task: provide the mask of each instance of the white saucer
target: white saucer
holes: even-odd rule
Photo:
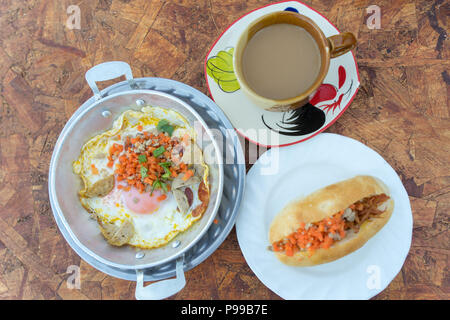
[[[261,156],[248,172],[244,196],[236,222],[236,231],[239,244],[247,263],[259,279],[270,289],[284,299],[369,299],[385,289],[401,269],[411,246],[413,219],[408,195],[398,175],[380,155],[360,142],[343,136],[323,132],[313,139],[303,143],[283,148],[272,148]],[[282,264],[268,248],[270,244],[268,238],[269,227],[276,214],[291,200],[307,195],[320,188],[357,175],[372,175],[382,180],[388,187],[395,206],[392,216],[386,225],[360,249],[336,261],[312,267],[293,267]]]
[[[350,104],[357,92],[360,84],[358,69],[354,55],[350,52],[331,60],[329,70],[324,82],[328,88],[333,88],[334,94],[326,100],[314,103],[325,115],[318,111],[321,117],[317,126],[310,133],[298,129],[309,123],[303,116],[295,112],[271,112],[262,110],[251,102],[240,89],[233,72],[232,56],[235,45],[243,29],[255,19],[270,12],[287,10],[296,11],[312,19],[322,30],[326,37],[338,34],[339,30],[317,11],[298,1],[287,1],[268,5],[250,12],[229,26],[215,42],[205,59],[205,77],[211,95],[218,106],[222,109],[239,133],[253,143],[267,147],[284,146],[304,141],[318,134],[334,123],[342,114]]]

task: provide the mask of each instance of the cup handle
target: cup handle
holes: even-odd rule
[[[352,33],[348,32],[344,32],[336,35],[331,36],[327,38],[328,40],[330,50],[330,54],[331,58],[339,57],[340,56],[346,53],[355,48],[357,42],[356,38]]]

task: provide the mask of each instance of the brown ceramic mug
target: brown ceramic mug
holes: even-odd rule
[[[337,57],[350,51],[356,46],[356,37],[351,33],[345,32],[327,38],[316,24],[309,18],[305,16],[294,12],[284,11],[275,12],[262,16],[249,25],[240,36],[234,51],[233,63],[236,76],[242,90],[255,104],[264,109],[270,111],[286,111],[296,109],[307,104],[316,91],[323,82],[329,69],[330,59]],[[279,100],[268,98],[256,93],[248,84],[245,78],[242,66],[243,54],[247,44],[254,35],[260,30],[271,25],[280,23],[296,25],[306,30],[313,38],[317,44],[321,55],[320,59],[321,63],[319,73],[313,84],[307,90],[292,98]]]

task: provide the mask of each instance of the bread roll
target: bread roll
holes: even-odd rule
[[[343,211],[364,198],[384,194],[389,196],[389,190],[383,182],[373,176],[356,176],[356,177],[330,185],[314,192],[306,197],[289,203],[272,221],[269,232],[269,240],[271,244],[284,239],[298,229],[301,224],[317,223],[338,213]],[[299,250],[290,256],[283,252],[274,252],[278,259],[285,264],[295,266],[311,266],[330,262],[340,258],[360,248],[384,226],[392,215],[394,203],[390,197],[383,205],[383,212],[375,217],[365,220],[359,227],[359,231],[355,233],[351,230],[346,230],[344,238],[334,242],[329,248],[320,248],[312,252],[305,250]]]

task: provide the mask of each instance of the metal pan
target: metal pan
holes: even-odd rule
[[[138,282],[136,289],[136,298],[164,298],[181,290],[185,283],[183,270],[185,265],[185,254],[205,235],[216,215],[221,201],[223,186],[223,156],[215,137],[201,116],[185,101],[167,93],[154,90],[140,89],[141,79],[133,79],[130,67],[124,62],[109,62],[95,66],[86,73],[86,79],[94,93],[93,101],[80,107],[69,120],[60,135],[53,152],[49,174],[49,189],[50,201],[56,221],[66,239],[76,247],[79,254],[111,269],[125,272],[134,271]],[[115,118],[122,112],[130,108],[138,110],[145,105],[152,105],[173,109],[185,116],[198,132],[199,137],[202,137],[201,146],[205,153],[205,160],[210,168],[210,201],[207,209],[202,218],[188,230],[182,233],[164,247],[148,250],[137,250],[131,247],[116,247],[108,245],[101,235],[96,221],[90,219],[78,200],[77,193],[80,188],[81,180],[72,172],[72,162],[78,158],[82,145],[93,136],[110,128]],[[177,278],[159,282],[143,288],[146,271],[175,263]],[[99,92],[95,82],[117,78],[122,75],[126,76],[126,84],[132,90],[118,90],[114,92],[114,88],[120,88],[120,84],[111,87]],[[107,95],[103,94],[107,90]]]

